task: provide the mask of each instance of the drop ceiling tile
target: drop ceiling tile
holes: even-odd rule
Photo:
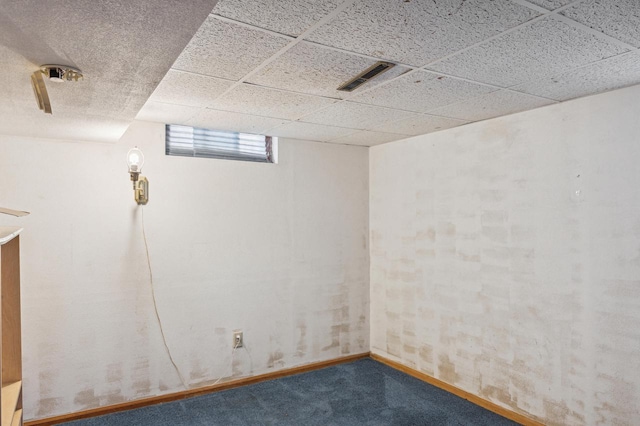
[[[515,90],[562,101],[624,87],[640,83],[640,53],[634,52],[619,56],[560,75],[529,83],[516,87]]]
[[[368,131],[360,131],[349,135],[335,139],[330,142],[335,143],[368,146],[372,146],[403,139],[407,137],[406,135],[388,133]]]
[[[345,136],[356,131],[357,130],[352,129],[308,123],[300,122],[290,122],[276,128],[269,130],[269,134],[280,137],[324,142],[333,139]]]
[[[351,101],[419,112],[423,112],[482,94],[497,90],[497,89],[468,82],[428,72],[416,71],[384,85],[353,97]]]
[[[203,107],[207,106],[233,84],[232,81],[220,79],[173,70],[169,70],[149,99],[153,101],[177,104],[189,106],[198,106]]]
[[[242,84],[216,100],[211,104],[214,109],[231,111],[289,120],[293,120],[303,115],[330,105],[336,102],[336,100],[314,96],[299,94],[247,84]]]
[[[284,1],[262,0],[221,0],[214,9],[213,13],[229,18],[280,33],[293,36],[297,36],[335,9],[341,1],[335,0],[290,0]]]
[[[197,114],[202,109],[198,107],[179,105],[157,102],[148,100],[136,117],[137,120],[141,120],[171,124],[186,124],[186,122]]]
[[[499,86],[507,87],[537,78],[557,74],[586,64],[622,53],[627,50],[556,19],[550,17],[461,53],[429,67],[433,70]]]
[[[324,48],[318,45],[301,42],[248,80],[250,82],[265,86],[273,87],[322,96],[333,97],[342,99],[353,93],[336,90],[339,86],[373,65],[376,61],[350,54]],[[356,90],[362,90],[398,76],[410,69],[402,66],[395,66],[366,83]]]
[[[411,136],[426,134],[437,131],[459,126],[468,123],[467,121],[443,117],[420,114],[416,114],[409,118],[393,122],[387,123],[374,129],[376,131],[400,134]]]
[[[287,44],[289,40],[281,37],[268,34],[263,31],[251,29],[243,26],[222,21],[210,15],[202,25],[196,34],[175,62],[173,68],[237,81]]]
[[[420,66],[527,21],[538,16],[538,12],[506,0],[485,1],[481,0],[398,1],[380,0],[357,1],[336,16],[332,21],[314,31],[307,39],[323,44],[411,65]]]
[[[529,2],[549,10],[554,10],[558,8],[566,5],[570,3],[575,0],[528,0]]]
[[[210,109],[203,109],[185,124],[195,127],[258,134],[264,134],[269,129],[281,125],[286,122],[285,120],[226,111],[222,111]]]
[[[612,37],[630,44],[636,47],[640,47],[640,2],[637,0],[620,0],[616,1],[606,0],[587,0],[565,10],[562,15],[588,26]]]
[[[380,125],[388,121],[393,121],[412,116],[412,113],[403,111],[349,102],[338,103],[330,107],[301,118],[301,121],[319,124],[323,124],[362,130],[368,130]]]
[[[494,92],[469,100],[432,111],[433,114],[465,120],[473,121],[477,121],[532,109],[547,105],[554,103],[554,101],[549,100],[524,94],[501,90],[501,91]]]

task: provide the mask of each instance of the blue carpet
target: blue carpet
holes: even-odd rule
[[[484,425],[488,426],[515,425],[515,423],[440,389],[370,359],[357,361],[311,372],[173,402],[108,415],[70,422],[64,425],[83,426],[111,425],[115,426],[238,425],[404,425]]]

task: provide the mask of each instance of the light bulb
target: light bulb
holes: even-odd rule
[[[144,156],[141,150],[136,147],[128,151],[127,157],[127,162],[129,169],[129,173],[140,173],[141,170],[144,163]]]

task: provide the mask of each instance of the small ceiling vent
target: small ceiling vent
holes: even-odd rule
[[[350,92],[354,90],[368,81],[381,74],[396,65],[388,62],[379,61],[352,79],[341,85],[337,90]]]

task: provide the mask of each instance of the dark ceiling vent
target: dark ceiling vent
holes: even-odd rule
[[[337,90],[350,92],[354,90],[371,79],[392,68],[395,64],[381,61],[376,63],[352,79],[341,85]]]

